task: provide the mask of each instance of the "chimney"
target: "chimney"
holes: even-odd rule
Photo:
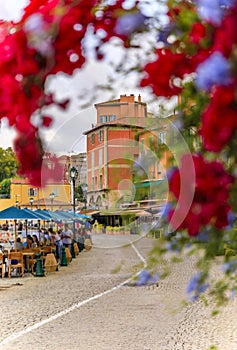
[[[141,102],[141,95],[139,93],[138,98],[138,102]]]

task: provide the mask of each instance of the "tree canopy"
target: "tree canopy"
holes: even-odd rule
[[[14,152],[11,147],[9,147],[6,149],[0,148],[0,182],[1,182],[5,179],[9,179],[12,177],[16,176],[17,168],[17,161]]]

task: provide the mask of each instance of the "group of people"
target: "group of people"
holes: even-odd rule
[[[68,224],[65,224],[64,229],[65,230],[58,230],[58,231],[55,235],[54,240],[56,247],[56,256],[59,261],[61,258],[62,250],[62,246],[67,247],[72,253],[73,247],[73,243],[76,242],[78,246],[79,252],[81,252],[84,248],[84,242],[87,237],[91,240],[91,236],[89,232],[86,228],[87,227],[82,227],[78,229],[75,229],[75,234],[73,234],[73,231],[69,228]]]
[[[36,233],[32,235],[27,235],[25,242],[22,242],[20,237],[17,238],[16,245],[15,249],[20,250],[27,248],[28,249],[32,248],[36,248],[45,245],[49,245],[47,246],[55,245],[56,249],[56,257],[59,263],[62,255],[62,246],[67,247],[72,252],[73,247],[72,246],[75,241],[78,246],[79,251],[82,251],[84,248],[84,242],[87,237],[91,240],[90,232],[86,226],[75,229],[75,235],[69,226],[66,222],[63,229],[59,229],[56,231],[53,230],[53,228]]]

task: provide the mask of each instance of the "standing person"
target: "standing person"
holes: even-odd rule
[[[86,230],[91,232],[91,224],[89,220],[86,220],[85,226]]]
[[[79,250],[79,252],[83,251],[84,247],[84,241],[83,230],[81,227],[78,231],[78,238],[77,242]]]
[[[71,253],[71,247],[73,239],[73,233],[71,229],[70,231],[68,224],[66,223],[64,227],[64,231],[63,231],[61,236],[62,238],[63,246],[68,247]]]
[[[56,258],[59,264],[61,262],[62,254],[62,246],[63,244],[61,238],[61,230],[58,230],[58,232],[56,232],[54,239],[55,240],[56,250]]]

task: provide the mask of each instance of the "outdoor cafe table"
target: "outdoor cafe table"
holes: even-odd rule
[[[29,258],[34,256],[35,254],[35,252],[27,251],[22,250],[22,254],[24,258],[25,255],[26,259],[24,261],[25,267],[29,272]]]

